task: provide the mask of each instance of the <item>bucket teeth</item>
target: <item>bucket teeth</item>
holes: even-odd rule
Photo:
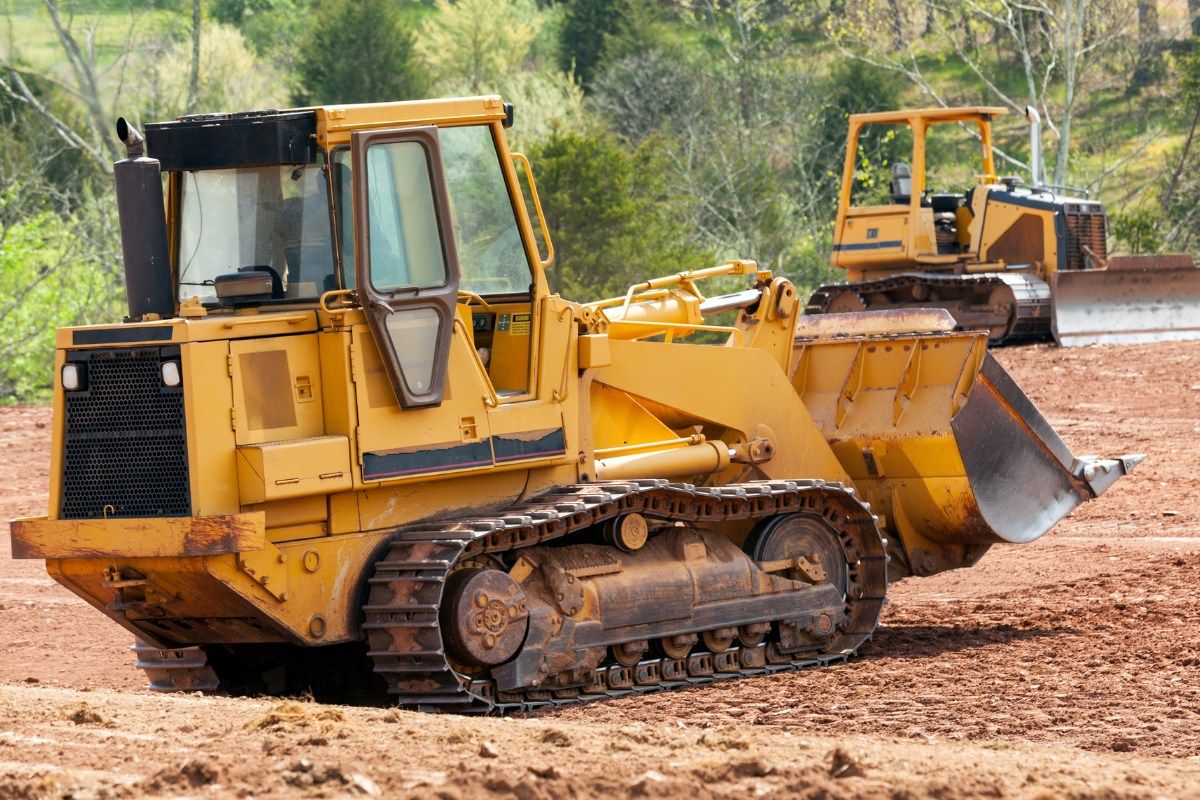
[[[1145,458],[1145,454],[1130,454],[1109,459],[1091,455],[1077,457],[1072,466],[1072,474],[1086,483],[1095,497],[1099,496],[1118,479],[1127,474]]]

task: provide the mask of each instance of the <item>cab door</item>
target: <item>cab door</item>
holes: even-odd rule
[[[457,320],[457,292],[460,275],[436,128],[411,128],[354,133],[351,138],[350,160],[352,177],[354,237],[354,284],[368,324],[354,326],[349,344],[358,411],[356,438],[361,482],[386,484],[419,481],[485,471],[494,467],[485,401],[491,394],[480,378],[468,328]],[[365,519],[382,520],[392,511],[375,508],[376,496],[359,497]]]
[[[354,180],[355,257],[356,287],[396,399],[405,409],[438,406],[442,403],[459,280],[459,269],[436,129],[429,126],[389,130],[355,132],[350,139]]]

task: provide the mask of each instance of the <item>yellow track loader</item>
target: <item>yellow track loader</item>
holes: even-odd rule
[[[951,312],[959,328],[986,330],[993,345],[1053,339],[1063,346],[1094,343],[1133,343],[1200,338],[1200,272],[1188,255],[1109,256],[1107,252],[1107,217],[1101,203],[1060,194],[1062,187],[1048,187],[1041,178],[1040,122],[1036,109],[1025,110],[1031,124],[1032,180],[1028,186],[1015,178],[997,178],[992,139],[992,121],[1007,110],[997,107],[923,109],[851,115],[833,245],[832,264],[848,272],[849,282],[822,286],[808,300],[807,314],[903,308],[941,308]],[[928,141],[931,132],[961,125],[975,135],[982,158],[974,186],[930,186],[935,158]],[[911,163],[893,162],[886,195],[861,191],[860,143],[881,132],[897,141],[911,140]]]
[[[971,565],[993,544],[1030,542],[1124,474],[1139,458],[1075,457],[987,351],[985,334],[958,331],[941,310],[804,317],[793,284],[745,260],[642,281],[611,301],[578,304],[547,291],[553,251],[528,162],[505,142],[513,111],[496,96],[190,117],[136,129],[117,123],[129,156],[115,165],[129,309],[127,321],[58,331],[49,514],[10,525],[14,557],[44,559],[51,576],[137,638],[136,656],[153,689],[379,698],[422,710],[509,711],[832,663],[852,657],[875,629],[889,581]],[[741,292],[708,298],[706,279],[743,279]]]

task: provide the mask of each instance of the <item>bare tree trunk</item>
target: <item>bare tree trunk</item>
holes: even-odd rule
[[[1153,83],[1160,71],[1161,31],[1158,14],[1158,0],[1137,0],[1138,36],[1138,62],[1129,84],[1129,93],[1132,94]]]
[[[1188,0],[1188,14],[1191,21],[1191,30],[1193,36],[1200,38],[1200,0]]]
[[[1190,128],[1177,164],[1173,172],[1168,186],[1161,199],[1161,206],[1164,212],[1168,212],[1180,179],[1185,169],[1200,121],[1200,108],[1197,108],[1191,122]]]
[[[1137,0],[1138,24],[1139,39],[1143,46],[1158,41],[1161,37],[1161,30],[1158,13],[1158,0]]]
[[[192,46],[191,63],[186,108],[187,114],[195,113],[197,109],[200,75],[201,37],[202,13],[202,0],[192,0]]]
[[[1078,60],[1082,46],[1083,33],[1085,26],[1088,0],[1065,0],[1064,4],[1062,24],[1063,48],[1063,75],[1064,97],[1059,126],[1059,145],[1054,170],[1053,184],[1062,186],[1066,180],[1071,140],[1071,126],[1078,71]]]
[[[893,45],[897,51],[903,50],[906,44],[905,40],[903,22],[903,13],[900,4],[900,0],[890,0],[891,16],[891,24]]]
[[[91,62],[86,59],[77,41],[62,21],[58,0],[43,0],[77,82],[79,90],[78,94],[86,109],[88,122],[93,141],[92,151],[100,160],[104,158],[104,153],[113,158],[118,157],[118,151],[112,131],[111,121],[101,105],[101,96],[97,78]]]

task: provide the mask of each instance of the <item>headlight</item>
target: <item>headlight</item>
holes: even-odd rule
[[[168,387],[178,387],[181,383],[181,375],[178,361],[164,361],[161,365],[161,374],[164,385]]]
[[[82,370],[78,364],[68,363],[63,366],[61,374],[63,388],[68,391],[72,391],[80,389],[83,384],[83,379]]]

